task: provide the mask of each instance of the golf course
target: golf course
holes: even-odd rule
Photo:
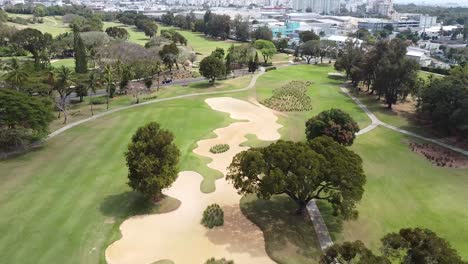
[[[49,135],[40,146],[26,153],[0,160],[0,249],[3,263],[173,263],[177,264],[202,263],[211,257],[231,259],[237,264],[261,264],[265,263],[298,264],[318,263],[322,252],[312,220],[296,214],[296,203],[284,193],[263,200],[253,193],[243,195],[226,177],[229,173],[228,167],[236,155],[247,149],[264,147],[279,140],[301,142],[306,140],[306,121],[324,111],[337,107],[350,115],[361,130],[371,125],[370,114],[375,114],[382,122],[426,136],[432,136],[424,127],[416,127],[407,116],[387,110],[379,101],[363,92],[342,92],[347,83],[341,79],[331,78],[330,73],[335,73],[334,64],[327,61],[322,64],[287,64],[237,76],[211,82],[206,79],[161,87],[141,96],[136,104],[132,95],[120,95],[110,99],[109,107],[100,103],[90,112],[91,98],[85,97],[84,102],[69,106],[71,114],[68,124],[63,124],[62,119],[56,117],[49,125]],[[410,143],[429,143],[381,125],[357,136],[352,145],[346,147],[360,156],[366,178],[362,199],[357,204],[358,218],[346,219],[334,213],[330,204],[323,200],[317,203],[333,242],[361,240],[371,250],[379,252],[383,235],[405,228],[429,228],[451,244],[464,260],[468,260],[467,220],[468,216],[468,168],[440,167],[410,148]],[[152,121],[174,134],[174,143],[180,151],[177,180],[162,192],[165,196],[155,204],[130,187],[125,154],[136,131]],[[293,82],[305,85],[303,97],[310,98],[310,106],[303,111],[279,111],[268,106],[268,100]],[[217,48],[227,49],[239,42],[215,40],[198,33],[161,25],[159,29],[175,29],[188,40],[188,46],[198,54],[197,61],[207,57]],[[224,225],[209,230],[200,224],[204,209],[215,202],[224,210]],[[44,22],[30,27],[56,35],[70,31],[60,16],[44,18]],[[127,29],[130,42],[143,45],[150,39],[135,28],[115,22],[104,22],[104,28],[115,26]],[[72,58],[53,61],[52,66],[75,67]],[[366,112],[349,94],[356,96],[372,113]],[[277,53],[277,62],[287,60],[288,55]]]

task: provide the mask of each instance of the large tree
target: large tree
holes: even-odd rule
[[[418,107],[420,113],[429,119],[436,130],[445,134],[459,135],[463,138],[468,139],[462,135],[468,134],[468,66],[458,66],[451,70],[451,74],[443,78],[432,78],[419,90]]]
[[[310,62],[313,58],[321,56],[320,55],[320,41],[318,40],[310,40],[302,44],[300,48],[302,56],[304,56],[305,57],[308,64],[310,64]]]
[[[210,83],[214,83],[217,77],[218,78],[224,76],[226,73],[226,69],[225,65],[222,60],[221,60],[217,57],[213,55],[212,55],[203,59],[200,63],[200,69],[199,67],[200,74],[208,79]]]
[[[409,94],[416,81],[419,68],[419,66],[416,61],[406,57],[407,44],[399,39],[394,39],[390,41],[385,41],[384,46],[387,46],[386,51],[380,59],[376,69],[375,78],[375,84],[379,97],[384,96],[388,109],[400,99],[405,99]]]
[[[30,52],[33,56],[36,67],[45,67],[49,65],[50,61],[50,48],[52,44],[53,39],[51,35],[47,33],[43,34],[38,30],[30,28],[27,28],[16,32],[12,37],[11,42],[17,47],[22,48]]]
[[[352,40],[347,40],[344,46],[344,48],[339,51],[337,59],[334,66],[336,70],[341,71],[345,71],[347,80],[350,76],[352,67],[357,64],[361,59],[362,61],[363,51],[361,47],[357,42],[353,42]]]
[[[273,57],[273,55],[277,53],[277,50],[273,42],[267,40],[259,39],[260,40],[256,40],[254,44],[255,48],[260,51],[264,59],[264,63],[267,64],[269,59]]]
[[[306,123],[306,135],[308,140],[311,140],[317,137],[324,135],[328,136],[332,138],[339,143],[347,146],[352,145],[355,138],[355,133],[359,132],[359,126],[349,114],[339,109],[331,109],[322,112],[308,120]]]
[[[233,26],[235,31],[235,35],[237,40],[245,42],[246,41],[249,39],[249,33],[250,35],[249,28],[249,23],[248,21],[244,21],[240,15],[239,15],[237,16],[236,16],[233,22]]]
[[[251,38],[257,40],[261,40],[272,41],[273,37],[272,31],[266,26],[260,26],[251,33]]]
[[[174,65],[175,63],[177,68],[178,67],[177,60],[179,53],[180,52],[175,43],[172,43],[168,45],[164,45],[162,50],[160,51],[159,52],[159,56],[160,54],[162,60],[166,67],[168,67],[171,72]]]
[[[48,127],[49,123],[53,120],[52,110],[53,112],[52,103],[47,98],[30,96],[24,93],[10,89],[0,89],[0,151],[6,151],[23,146],[31,141],[40,139],[47,135]]]
[[[159,201],[162,197],[162,190],[169,187],[176,180],[178,172],[178,166],[180,151],[174,143],[174,135],[169,131],[161,128],[157,122],[152,122],[139,128],[133,136],[131,142],[125,155],[129,172],[128,176],[129,180],[128,184],[133,189],[140,192],[149,199],[155,202]]]
[[[365,178],[362,166],[362,160],[358,155],[335,142],[330,137],[319,137],[306,143],[285,141],[279,141],[263,148],[253,148],[242,152],[236,155],[228,169],[227,180],[232,181],[236,189],[242,194],[255,193],[261,198],[268,199],[273,195],[280,194],[287,194],[298,206],[297,213],[305,213],[306,206],[311,199],[318,199],[328,201],[334,209],[335,214],[340,214],[347,219],[357,217],[356,204],[361,198],[364,190]]]
[[[383,254],[395,261],[391,263],[419,264],[434,263],[467,264],[468,262],[463,261],[454,248],[444,239],[440,237],[432,231],[428,229],[414,228],[415,229],[407,228],[406,229],[402,229],[397,233],[392,233],[388,234],[382,238],[383,247],[382,248]]]
[[[108,27],[105,32],[111,37],[117,39],[123,40],[127,40],[129,38],[129,34],[127,30],[125,28],[119,27]]]
[[[341,244],[335,244],[327,248],[323,253],[320,259],[319,263],[322,264],[392,264],[386,257],[382,256],[377,256],[372,253],[372,251],[365,247],[365,245],[360,241],[355,241],[353,242],[345,242]]]
[[[300,41],[304,43],[311,40],[320,40],[320,38],[313,30],[311,31],[304,31],[299,34]]]

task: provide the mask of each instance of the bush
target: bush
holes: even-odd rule
[[[218,144],[210,148],[210,152],[216,154],[224,153],[225,152],[229,150],[230,148],[228,144]]]
[[[274,89],[272,97],[264,101],[263,104],[272,109],[279,111],[308,111],[312,109],[311,98],[307,94],[307,89],[312,83],[308,81],[291,81],[285,85],[280,88]]]
[[[96,105],[105,104],[106,102],[106,97],[101,96],[99,97],[91,97],[90,100],[90,104]]]
[[[274,66],[269,66],[271,67],[266,67],[265,70],[265,72],[272,71],[272,70],[276,70],[277,68]]]
[[[206,227],[211,229],[212,228],[218,226],[222,226],[224,223],[224,213],[220,206],[217,204],[212,204],[207,207],[203,213],[203,217],[201,223]]]
[[[225,258],[219,259],[218,260],[214,258],[212,258],[208,259],[205,263],[206,264],[234,264],[234,261],[230,260],[226,260]]]

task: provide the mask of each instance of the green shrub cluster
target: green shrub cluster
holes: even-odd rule
[[[100,96],[98,97],[91,97],[90,100],[90,104],[96,105],[105,104],[106,102],[106,97]]]
[[[206,264],[234,264],[234,261],[230,260],[226,260],[225,258],[219,259],[212,258],[208,259],[205,263]]]
[[[277,68],[275,66],[271,66],[269,67],[265,67],[265,72],[272,71],[272,70],[276,70]]]
[[[264,105],[278,111],[308,111],[312,109],[311,98],[307,94],[307,88],[311,85],[311,81],[292,81],[281,87],[273,90],[273,96],[263,102]]]
[[[210,152],[216,154],[224,153],[225,152],[229,150],[230,148],[228,144],[218,144],[210,148]]]
[[[203,217],[201,223],[206,227],[211,229],[212,228],[218,226],[222,226],[224,223],[224,213],[221,207],[217,204],[212,204],[207,207],[203,213]]]

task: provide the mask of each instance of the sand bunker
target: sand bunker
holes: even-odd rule
[[[231,259],[237,263],[250,264],[274,263],[265,252],[265,245],[263,234],[259,228],[244,217],[239,208],[240,197],[232,186],[223,179],[216,181],[216,189],[215,193],[205,194],[199,191],[199,187],[203,177],[195,172],[186,171],[180,173],[178,179],[170,189],[164,192],[168,195],[179,199],[182,203],[178,209],[169,213],[131,217],[120,226],[122,238],[110,245],[106,251],[106,260],[110,263],[151,263],[163,259],[169,259],[178,264],[201,264],[211,257]],[[261,140],[276,140],[281,138],[277,130],[282,126],[276,123],[277,118],[268,108],[227,97],[206,99],[206,103],[215,110],[228,113],[234,119],[243,120],[215,130],[216,138],[199,141],[197,147],[193,152],[213,159],[207,166],[220,171],[224,174],[234,155],[248,148],[238,146],[247,140],[244,135],[254,134]],[[208,230],[200,224],[202,212],[211,203],[218,203],[223,207],[225,215],[225,226]],[[214,154],[209,151],[210,147],[220,143],[230,144],[230,149],[226,152],[219,154]]]

